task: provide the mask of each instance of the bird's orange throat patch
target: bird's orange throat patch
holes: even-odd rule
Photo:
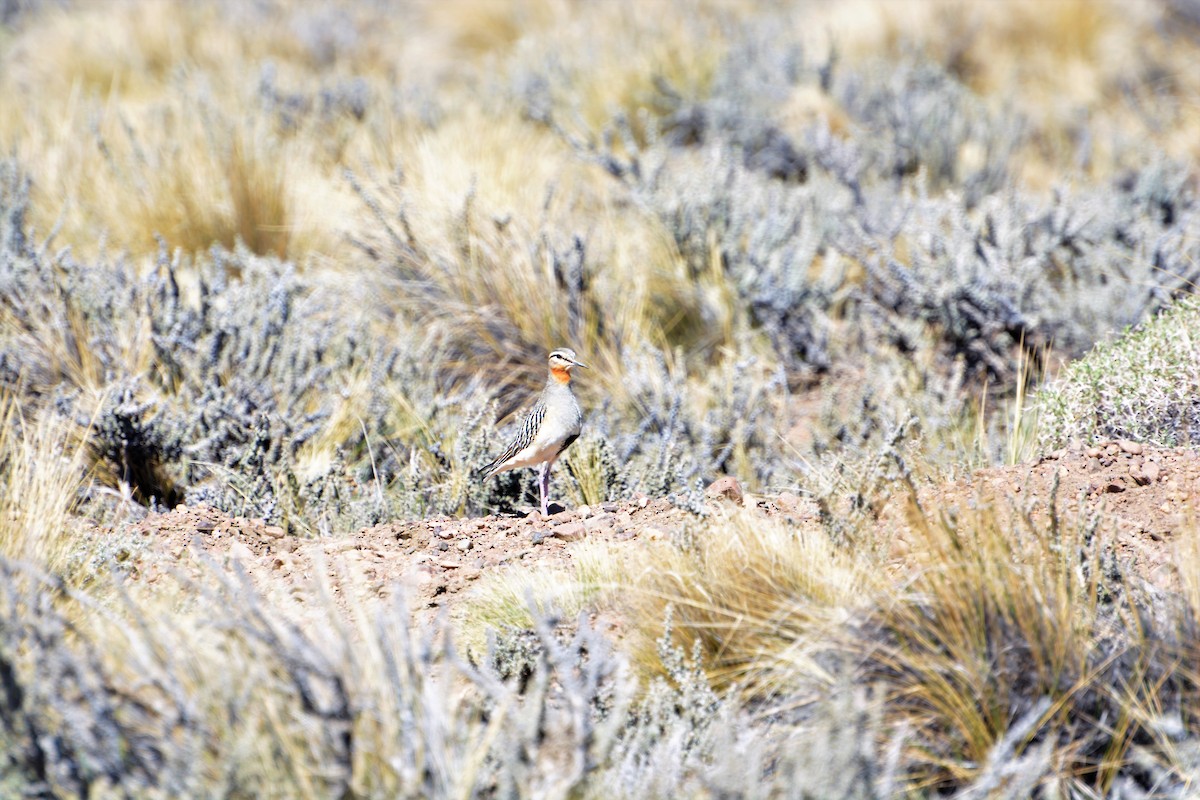
[[[564,384],[569,384],[571,379],[569,370],[561,367],[553,367],[551,370],[551,376],[557,383]]]

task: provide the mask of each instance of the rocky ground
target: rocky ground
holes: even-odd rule
[[[171,571],[198,565],[197,548],[221,562],[236,560],[260,587],[300,594],[318,578],[327,577],[329,589],[339,596],[345,563],[355,565],[371,593],[384,598],[398,582],[408,586],[408,603],[420,614],[443,608],[477,584],[479,577],[519,565],[566,563],[571,557],[569,543],[585,539],[636,548],[640,541],[668,536],[695,517],[666,499],[641,497],[623,502],[571,509],[552,508],[548,518],[533,510],[523,515],[458,518],[445,517],[378,525],[341,538],[302,540],[260,520],[226,517],[211,509],[180,507],[169,513],[151,515],[136,525],[148,545],[132,562],[134,579],[151,585]],[[1181,535],[1197,534],[1196,511],[1200,506],[1200,454],[1187,449],[1152,449],[1132,442],[1105,442],[1094,446],[1060,450],[1031,463],[980,470],[966,480],[939,486],[917,486],[917,500],[928,514],[990,502],[1007,511],[1043,516],[1056,480],[1057,506],[1068,521],[1099,510],[1117,532],[1118,545],[1149,580],[1165,588],[1175,580],[1170,569],[1171,542]],[[819,526],[815,503],[788,493],[769,497],[745,495],[732,478],[723,478],[709,488],[708,499],[712,509],[728,503],[746,503],[765,515],[785,515],[801,527]],[[888,503],[876,522],[898,557],[908,545],[902,502]]]

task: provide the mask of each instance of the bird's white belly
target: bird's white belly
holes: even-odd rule
[[[508,469],[535,466],[547,461],[551,461],[556,458],[564,441],[578,435],[580,428],[579,420],[575,418],[556,422],[547,415],[530,446],[517,453],[505,466]]]

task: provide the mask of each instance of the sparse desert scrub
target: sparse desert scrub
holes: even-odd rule
[[[1089,441],[1104,438],[1124,438],[1167,445],[1194,445],[1200,438],[1200,314],[1200,304],[1189,297],[1110,342],[1099,345],[1081,359],[1066,366],[1056,381],[1039,392],[1035,399],[1041,414],[1039,433],[1043,446],[1056,446],[1074,438]]]
[[[0,3],[0,638],[0,794],[127,796],[854,797],[930,796],[1189,797],[1197,784],[1196,586],[1182,573],[1180,591],[1144,586],[1115,554],[1105,521],[1080,529],[986,509],[945,519],[939,507],[915,511],[906,548],[878,528],[884,509],[921,487],[1079,436],[1195,444],[1195,288],[1200,279],[1194,2],[886,2],[764,4],[750,0],[428,2],[80,0]],[[675,535],[635,542],[635,557],[579,544],[562,566],[484,575],[449,627],[415,628],[403,603],[358,606],[325,586],[289,599],[214,566],[195,582],[168,575],[153,587],[133,563],[157,545],[134,524],[179,503],[263,520],[290,545],[311,537],[340,547],[378,521],[514,511],[530,500],[527,473],[475,480],[544,376],[546,350],[572,345],[594,370],[575,374],[588,428],[555,468],[555,496],[569,505],[649,501],[692,515]],[[710,509],[701,490],[722,473],[739,477],[750,501],[786,489],[816,502],[815,519]],[[590,624],[599,611],[628,636],[628,656]],[[384,556],[415,565],[425,555],[395,540]],[[1180,522],[1179,569],[1196,568]],[[1062,373],[1023,413],[1044,374]]]

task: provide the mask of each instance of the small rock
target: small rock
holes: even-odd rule
[[[600,505],[601,512],[612,513],[616,513],[619,509],[619,505],[615,503],[608,503]]]
[[[1162,473],[1160,465],[1156,462],[1151,461],[1147,461],[1143,464],[1142,471],[1147,478],[1149,482],[1154,482],[1158,480]]]
[[[634,503],[639,509],[644,508],[649,504],[649,496],[639,492],[634,497]]]
[[[1142,486],[1149,484],[1151,480],[1141,469],[1136,466],[1130,467],[1130,477],[1137,485]]]
[[[1117,444],[1122,451],[1128,454],[1135,455],[1139,455],[1143,453],[1144,448],[1141,443],[1136,442],[1125,439],[1121,439],[1116,442]]]
[[[582,505],[577,508],[576,513],[577,518],[581,520],[587,519],[591,515],[592,511],[588,505]]]
[[[794,512],[798,509],[800,501],[799,497],[793,493],[789,492],[781,492],[775,500],[779,508],[786,512]]]
[[[1118,480],[1114,480],[1107,483],[1104,488],[1104,493],[1120,493],[1125,491],[1126,487],[1122,481]]]
[[[185,513],[189,510],[186,504],[178,504],[173,510],[180,513]]]
[[[448,551],[450,546],[448,542],[443,540],[440,540],[433,543],[433,548],[440,552],[444,552]]]
[[[550,531],[543,529],[538,529],[531,532],[530,542],[535,545],[539,544],[552,534]]]
[[[586,523],[589,530],[593,527],[602,527],[610,525],[614,520],[614,515],[610,513],[603,513],[590,518]]]
[[[1084,454],[1089,458],[1094,459],[1098,459],[1103,452],[1101,448],[1092,446],[1094,447],[1088,447],[1084,449]]]
[[[1089,472],[1098,472],[1101,468],[1101,463],[1098,457],[1090,457],[1088,464],[1088,468],[1087,466]]]
[[[1120,452],[1119,446],[1115,443],[1109,443],[1104,449],[1105,454],[1110,455],[1115,455]]]
[[[469,539],[460,539],[456,544],[457,549],[463,552],[468,552],[473,546],[473,542]]]
[[[457,569],[462,566],[460,563],[449,559],[443,559],[434,562],[439,566],[445,569]]]
[[[451,530],[444,530],[439,527],[435,529],[436,536],[441,539],[446,540],[453,538],[454,534]]]
[[[211,532],[216,528],[216,524],[210,520],[200,520],[195,525],[195,529],[199,532]]]
[[[729,476],[723,476],[709,485],[705,491],[705,495],[709,497],[722,498],[733,502],[739,505],[743,504],[744,500],[743,492],[736,478]]]
[[[463,578],[468,581],[473,581],[478,579],[482,575],[482,570],[478,568],[467,568],[460,573]]]
[[[239,561],[246,562],[250,560],[254,557],[253,553],[245,543],[236,540],[230,547],[228,554],[231,559]]]
[[[564,541],[576,541],[584,538],[587,530],[583,522],[571,522],[558,526],[554,528],[551,535]]]
[[[285,531],[281,526],[273,525],[269,525],[263,528],[262,533],[266,536],[273,538],[281,538],[285,535]]]

